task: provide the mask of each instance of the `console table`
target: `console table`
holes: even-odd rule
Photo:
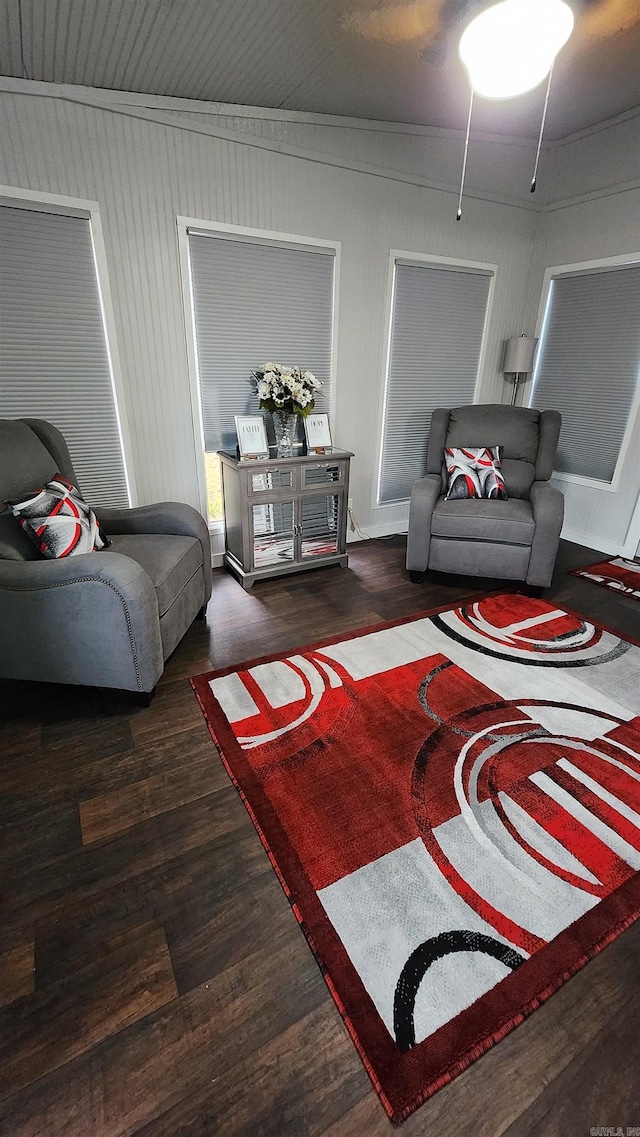
[[[351,452],[334,450],[324,455],[312,453],[296,457],[242,460],[227,452],[220,452],[225,520],[225,563],[246,589],[250,589],[256,580],[297,572],[326,565],[347,565],[346,538],[349,475]]]

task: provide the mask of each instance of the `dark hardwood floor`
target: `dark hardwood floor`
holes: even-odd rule
[[[461,599],[496,582],[442,580],[413,586],[404,570],[404,541],[396,538],[350,547],[350,566],[260,583],[249,594],[219,569],[206,625],[196,621],[169,663],[152,706],[141,709],[114,692],[5,683],[0,686],[0,765],[3,901],[0,931],[0,1131],[4,1137],[384,1137],[392,1131],[243,807],[223,770],[187,676]],[[586,1134],[595,1126],[640,1126],[640,920],[581,971],[529,1019],[407,1121],[402,1134],[453,1134],[459,1137],[549,1137]],[[599,559],[593,551],[563,543],[553,586],[546,595],[640,640],[640,604],[567,575],[568,568]]]

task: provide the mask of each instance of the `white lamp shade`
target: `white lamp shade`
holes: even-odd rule
[[[503,0],[481,12],[467,27],[460,40],[459,54],[468,72],[473,91],[482,96],[496,99],[513,97],[536,87],[548,74],[557,54],[573,31],[574,17],[570,7],[562,0]]]
[[[524,336],[508,338],[506,344],[503,367],[503,373],[530,373],[533,369],[533,362],[538,340],[537,338]]]

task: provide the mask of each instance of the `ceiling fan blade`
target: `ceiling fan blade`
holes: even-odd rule
[[[609,38],[623,32],[628,31],[640,23],[640,3],[636,0],[583,0],[583,10],[579,19],[578,27],[582,36],[589,39],[602,38]]]
[[[366,39],[391,44],[408,43],[428,39],[438,34],[441,22],[441,12],[452,0],[408,0],[404,3],[387,3],[379,4],[374,7],[357,9],[343,15],[341,21],[343,28],[352,31]]]
[[[432,65],[443,64],[451,50],[453,40],[469,16],[498,0],[405,0],[399,3],[388,0],[386,2],[358,7],[344,12],[340,21],[343,28],[367,40],[388,44],[418,45],[421,58]],[[576,29],[581,40],[608,38],[629,30],[640,22],[640,0],[573,0],[572,5],[576,15]]]

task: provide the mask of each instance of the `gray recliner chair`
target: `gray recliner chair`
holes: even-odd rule
[[[411,497],[406,566],[413,575],[429,569],[450,573],[520,580],[540,589],[551,583],[563,518],[564,496],[550,484],[561,425],[560,413],[511,406],[478,404],[459,408],[434,410],[431,421],[427,457],[427,474],[415,484]],[[445,501],[447,482],[444,460],[445,447],[476,447],[500,445],[508,500],[465,499]]]
[[[58,430],[43,420],[0,420],[0,678],[30,680],[109,687],[139,692],[142,701],[147,701],[164,669],[164,663],[199,612],[203,615],[212,587],[211,552],[208,528],[200,513],[186,504],[162,503],[130,509],[98,509],[99,522],[113,543],[107,549],[56,560],[44,559],[9,511],[1,512],[4,500],[18,500],[49,481],[58,471],[78,486],[66,442]]]

